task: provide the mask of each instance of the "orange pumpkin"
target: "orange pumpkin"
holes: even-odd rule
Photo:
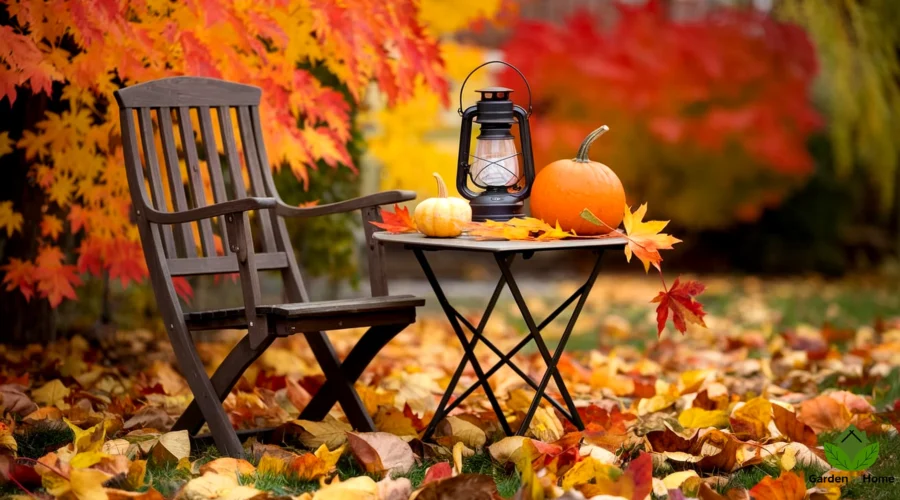
[[[536,177],[531,190],[531,210],[533,216],[551,224],[558,223],[565,230],[574,230],[577,235],[593,235],[606,234],[619,226],[623,218],[625,202],[625,193],[621,182],[614,172],[604,164],[588,160],[588,151],[593,141],[610,129],[605,125],[590,133],[583,141],[575,158],[555,161],[542,169]],[[586,207],[606,225],[596,225],[583,219],[580,214]]]

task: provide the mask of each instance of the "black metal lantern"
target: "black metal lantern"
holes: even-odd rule
[[[528,118],[531,113],[531,92],[527,80],[517,68],[503,61],[490,61],[475,68],[466,78],[461,88],[459,112],[462,118],[457,169],[457,189],[462,196],[470,201],[473,221],[493,220],[503,221],[524,215],[524,200],[529,196],[535,173]],[[480,95],[479,102],[463,111],[462,106],[462,95],[467,81],[479,68],[492,63],[504,64],[517,72],[525,82],[529,95],[528,111],[511,101],[512,90],[504,87],[492,87],[476,90]],[[471,152],[472,121],[480,125],[480,133],[477,138],[474,153]],[[510,128],[518,123],[520,143],[518,151]],[[470,182],[482,191],[470,189]]]

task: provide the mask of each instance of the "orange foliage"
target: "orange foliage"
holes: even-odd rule
[[[107,0],[26,0],[4,4],[12,22],[0,30],[0,105],[11,105],[18,99],[43,93],[69,108],[59,113],[49,112],[32,130],[24,130],[19,137],[0,134],[0,156],[21,149],[30,165],[29,177],[46,193],[46,217],[40,222],[42,251],[34,261],[11,259],[2,266],[7,290],[19,289],[28,299],[35,295],[58,305],[63,298],[75,299],[74,287],[80,283],[78,273],[106,273],[125,284],[143,279],[147,273],[135,230],[129,220],[130,201],[125,179],[116,107],[111,93],[121,86],[181,74],[220,78],[262,87],[264,95],[260,110],[270,157],[276,166],[287,163],[300,181],[307,183],[306,169],[320,159],[330,166],[353,166],[346,144],[350,139],[350,107],[340,92],[324,86],[308,71],[297,66],[323,66],[345,85],[354,99],[360,99],[370,81],[374,81],[392,104],[410,97],[419,83],[446,95],[447,83],[437,41],[423,30],[418,1],[410,0],[358,0],[342,3],[323,0],[270,0],[249,3],[230,0],[198,0],[178,2]],[[0,203],[0,231],[14,238],[21,231],[23,220],[11,201]],[[77,266],[69,265],[56,242],[70,232],[77,237]]]

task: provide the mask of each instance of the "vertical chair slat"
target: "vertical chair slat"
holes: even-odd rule
[[[283,218],[273,215],[274,231],[279,251],[285,252],[288,262],[288,267],[282,270],[282,275],[285,285],[284,293],[288,302],[309,302],[309,297],[302,278]],[[250,121],[260,165],[269,165],[262,133],[261,122],[258,105],[250,108]],[[274,184],[274,180],[270,169],[266,168],[261,171],[267,196],[280,199],[279,195]]]
[[[253,133],[249,110],[249,106],[239,106],[238,111],[238,121],[245,161],[247,166],[251,183],[250,189],[254,196],[266,197],[266,190],[262,178],[261,168],[269,168],[268,163],[261,165],[257,149],[257,143]],[[276,247],[272,225],[271,216],[268,211],[260,211],[259,215],[262,234],[262,240],[263,250],[267,252],[276,251]]]
[[[181,142],[185,155],[191,191],[195,207],[201,207],[206,206],[205,186],[201,175],[198,156],[190,113],[190,108],[183,106],[177,109]],[[202,250],[205,256],[216,256],[211,221],[207,219],[203,219],[199,222]]]
[[[154,205],[158,211],[168,211],[164,191],[162,184],[160,168],[156,153],[152,119],[148,108],[138,108],[142,147]],[[165,253],[167,258],[176,258],[177,256],[172,227],[168,225],[163,225],[161,234]]]
[[[220,130],[223,142],[223,147],[228,164],[228,168],[232,179],[234,193],[236,198],[243,198],[247,197],[247,192],[243,180],[240,161],[238,156],[234,133],[231,119],[230,106],[218,106],[217,112]]]
[[[199,121],[202,141],[205,149],[212,187],[214,199],[217,204],[228,200],[224,182],[220,160],[211,121],[210,109],[207,105],[198,108]],[[232,254],[229,247],[226,223],[223,217],[219,217],[220,231],[224,253],[226,255]]]
[[[184,185],[181,177],[180,166],[175,145],[173,131],[174,127],[171,116],[171,107],[156,108],[166,166],[173,203],[176,211],[187,211],[188,207],[184,189]],[[176,224],[176,239],[180,241],[183,246],[186,257],[196,257],[196,249],[191,226],[190,224]]]

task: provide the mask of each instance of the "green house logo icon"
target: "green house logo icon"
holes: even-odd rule
[[[828,463],[837,469],[848,471],[862,471],[872,466],[879,456],[879,442],[870,443],[866,433],[851,425],[831,442],[824,444],[825,453]]]

